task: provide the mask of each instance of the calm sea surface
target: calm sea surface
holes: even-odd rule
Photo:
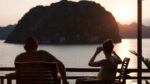
[[[88,68],[88,62],[94,53],[97,47],[97,46],[101,46],[99,45],[39,45],[39,50],[45,50],[49,52],[55,56],[64,63],[66,67],[71,68]],[[12,44],[4,43],[4,40],[0,40],[0,67],[13,67],[14,65],[14,60],[16,56],[17,55],[22,52],[24,52],[23,45],[19,44]],[[137,50],[137,39],[123,39],[121,43],[115,44],[115,50],[118,55],[123,59],[125,57],[129,57],[131,59],[129,64],[129,68],[136,68],[137,66],[137,60],[136,56],[132,55],[129,51],[130,50]],[[150,54],[150,39],[143,39],[143,56],[149,58]],[[95,59],[100,60],[98,59],[103,59],[105,58],[103,52]],[[130,81],[129,80],[130,84],[135,84],[135,81]],[[135,75],[137,74],[133,74],[131,75]],[[67,74],[70,75],[70,73]],[[72,81],[71,84],[73,83]],[[144,66],[143,68],[145,68]]]

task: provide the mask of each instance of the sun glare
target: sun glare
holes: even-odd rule
[[[131,21],[132,16],[131,12],[127,9],[121,9],[117,11],[114,13],[114,15],[115,17],[118,22],[123,23],[130,23]]]
[[[130,18],[130,15],[128,11],[126,10],[122,10],[118,12],[118,18],[123,19],[121,20],[126,20]]]

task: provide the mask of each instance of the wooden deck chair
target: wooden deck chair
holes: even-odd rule
[[[118,76],[118,80],[113,81],[103,80],[84,80],[84,84],[125,84],[126,82],[126,76],[127,76],[126,72],[130,59],[131,58],[124,58],[121,68],[119,78]]]
[[[16,76],[17,74],[16,84],[60,84],[60,80],[58,76],[57,75],[58,71],[57,67],[57,63],[53,62],[19,62],[17,63],[16,64]]]
[[[128,57],[124,58],[123,62],[121,67],[120,74],[117,81],[116,82],[115,80],[116,84],[125,84],[126,83],[126,79],[127,73],[126,74],[127,69],[130,59],[131,58],[126,58]]]

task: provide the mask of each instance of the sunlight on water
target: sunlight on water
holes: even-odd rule
[[[39,50],[45,50],[51,53],[64,63],[66,67],[77,68],[89,68],[88,63],[90,59],[94,53],[96,49],[99,45],[39,45]],[[24,52],[23,46],[21,43],[20,45],[12,44],[2,43],[5,41],[0,41],[0,67],[13,67],[14,65],[14,60],[16,56],[22,52]],[[137,40],[135,39],[123,39],[121,43],[119,43],[115,44],[115,48],[114,49],[116,52],[121,58],[122,59],[126,57],[129,57],[130,59],[129,68],[136,68],[137,66],[137,57],[130,53],[129,50],[137,50]],[[149,58],[150,54],[149,52],[150,50],[150,39],[144,39],[143,42],[143,56]],[[94,76],[98,74],[96,73],[67,73],[68,77],[70,75],[94,75]],[[105,57],[103,53],[102,53],[95,59],[97,60],[104,59]],[[127,80],[128,84],[136,84],[136,80]],[[129,75],[138,75],[135,73],[133,73]],[[74,81],[70,81],[71,83],[69,84],[74,84]],[[2,71],[0,74],[4,74]],[[143,63],[142,65],[145,67]]]
[[[94,53],[96,49],[99,45],[39,45],[39,50],[45,50],[49,52],[55,56],[60,60],[67,66],[65,67],[84,67],[84,68],[88,67],[88,62],[90,58],[91,58]],[[2,42],[4,41],[0,41],[0,56],[1,56],[0,66],[14,66],[14,60],[16,56],[22,52],[24,52],[23,45],[10,44],[4,43]],[[123,39],[121,43],[115,44],[115,49],[116,53],[121,57],[122,60],[124,57],[128,57],[132,59],[131,60],[129,66],[131,68],[135,68],[136,60],[136,56],[135,56],[128,51],[131,50],[136,50],[136,40],[134,39]],[[96,60],[104,59],[105,57],[103,53],[103,52],[98,55],[100,56],[97,56]]]
[[[137,47],[136,42],[137,44],[136,40],[132,40],[131,38],[131,40],[125,39],[123,40],[122,41],[122,42],[115,45],[115,50],[121,58],[122,60],[126,57],[130,58],[129,68],[136,68],[137,66],[136,67],[137,62],[135,61],[137,61],[136,56],[135,56],[128,51],[132,50],[135,50],[135,52]]]
[[[118,53],[121,54],[121,58],[124,59],[125,57],[129,57],[130,59],[130,54],[128,53],[130,48],[130,42],[127,40],[123,40],[121,44],[118,44],[116,45]]]

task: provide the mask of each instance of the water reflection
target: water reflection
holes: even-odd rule
[[[136,68],[137,66],[136,67],[137,61],[137,60],[136,56],[135,56],[128,51],[131,50],[136,50],[137,45],[136,44],[136,40],[134,40],[130,39],[132,40],[124,39],[123,38],[122,42],[115,45],[115,50],[121,58],[122,60],[126,57],[129,57],[130,59],[129,68]]]
[[[122,43],[116,44],[116,47],[115,48],[120,55],[123,60],[125,57],[129,57],[130,59],[130,55],[129,51],[130,47],[130,43],[129,40],[122,40]]]
[[[136,56],[135,56],[128,51],[131,50],[136,50],[137,46],[135,38],[134,40],[130,39],[132,40],[123,39],[122,42],[115,45],[115,50],[121,58],[122,60],[126,57],[130,58],[130,60],[128,68],[136,68],[137,67],[136,63],[137,65],[137,60]],[[127,80],[127,83],[130,84],[137,84],[136,80]],[[136,74],[138,73],[132,73],[128,75],[134,76],[138,75]],[[118,66],[120,69],[121,66],[122,65]]]

